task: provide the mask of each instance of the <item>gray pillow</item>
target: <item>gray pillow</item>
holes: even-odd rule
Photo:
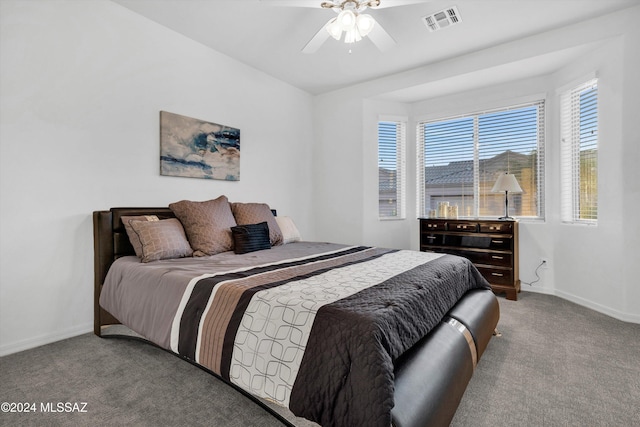
[[[231,210],[230,205],[226,196],[221,196],[216,199],[202,202],[189,201],[185,200],[170,204],[169,207],[180,221],[184,228],[190,244],[194,251],[193,256],[199,256],[212,255],[233,249],[233,241],[230,228],[237,225]]]
[[[188,242],[182,225],[176,218],[156,221],[130,221],[131,226],[141,242],[142,252],[141,262],[148,262],[166,259],[178,258],[191,256],[193,251]]]
[[[283,235],[269,206],[263,203],[232,203],[231,206],[233,214],[238,225],[257,224],[263,222],[267,222],[269,228],[270,238],[270,242],[272,246],[281,245],[283,242]]]

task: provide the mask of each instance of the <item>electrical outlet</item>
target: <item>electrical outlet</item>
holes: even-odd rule
[[[539,266],[540,264],[541,268],[549,268],[549,262],[547,258],[543,257],[541,257],[539,261]]]

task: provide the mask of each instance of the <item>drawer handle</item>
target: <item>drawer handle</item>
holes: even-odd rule
[[[426,238],[429,240],[433,240],[437,238],[434,236],[427,236]]]
[[[505,258],[502,256],[497,256],[493,255],[492,258],[493,259],[497,259],[501,260]]]
[[[465,229],[467,228],[467,225],[458,225],[457,228],[460,229],[460,228]]]
[[[499,244],[501,244],[505,242],[502,240],[492,240],[492,243]]]
[[[498,273],[493,272],[491,273],[493,277],[494,276],[503,277],[504,275],[500,273]]]

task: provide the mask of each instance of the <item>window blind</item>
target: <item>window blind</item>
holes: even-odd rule
[[[395,219],[404,218],[405,194],[405,173],[404,150],[406,135],[406,126],[404,122],[396,121],[380,121],[378,124],[378,166],[379,218],[384,219]]]
[[[537,102],[440,120],[419,123],[417,131],[418,139],[418,184],[419,216],[427,216],[431,210],[437,210],[439,201],[458,206],[459,217],[481,217],[500,216],[504,214],[504,195],[490,192],[499,175],[506,172],[513,173],[523,189],[523,193],[510,195],[510,214],[521,217],[544,218],[544,100]]]
[[[561,96],[561,213],[563,222],[575,223],[596,224],[597,220],[598,208],[598,110],[597,79],[592,79],[570,90],[564,92]]]
[[[475,182],[477,169],[474,154],[474,138],[476,125],[473,117],[461,117],[440,121],[421,124],[418,129],[418,136],[421,143],[418,151],[422,154],[418,169],[422,172],[421,183],[418,187],[420,204],[422,211],[418,216],[427,216],[429,210],[437,210],[438,203],[447,201],[451,205],[458,205],[459,216],[473,216],[476,209],[474,204],[477,199]]]

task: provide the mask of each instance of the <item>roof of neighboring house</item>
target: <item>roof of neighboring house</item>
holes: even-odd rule
[[[446,165],[432,166],[425,167],[425,182],[432,185],[452,185],[467,184],[472,185],[474,181],[473,172],[473,160],[453,161]],[[530,165],[535,166],[535,155],[527,155],[508,150],[491,158],[479,160],[479,166],[480,180],[492,182],[496,180],[498,174],[506,172],[509,170],[517,170],[526,165]],[[379,168],[379,190],[383,190],[395,191],[396,187],[396,171],[383,168]]]
[[[470,184],[474,183],[473,160],[451,162],[446,165],[425,167],[425,182],[429,184]],[[531,164],[535,160],[534,155],[526,155],[508,150],[491,158],[479,160],[479,171],[481,181],[492,181],[496,179],[497,174],[505,172],[511,169],[516,170],[527,164]]]

